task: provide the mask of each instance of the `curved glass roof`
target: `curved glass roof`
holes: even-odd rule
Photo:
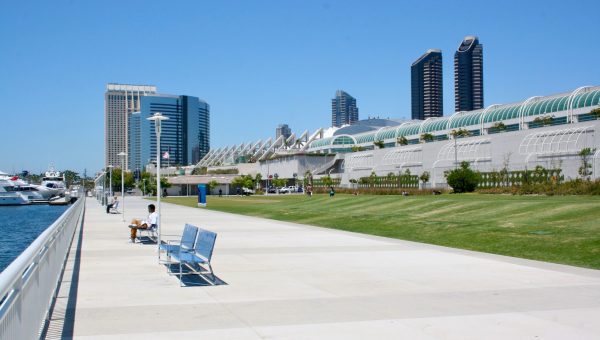
[[[407,124],[399,127],[396,132],[396,136],[398,137],[403,136],[407,136],[416,135],[419,133],[420,127],[422,123],[414,123],[410,124]]]
[[[310,146],[310,148],[317,148],[325,146],[330,145],[333,138],[329,137],[327,138],[325,138],[313,141]]]
[[[584,93],[578,94],[573,101],[573,108],[579,108],[599,105],[600,103],[600,90],[593,90],[595,91],[591,91]]]
[[[484,118],[484,123],[488,123],[517,118],[519,118],[519,111],[522,106],[521,103],[517,105],[508,105],[502,106],[489,110],[486,114]]]
[[[375,133],[370,133],[366,134],[362,134],[355,137],[356,141],[357,144],[361,144],[371,142],[373,142],[375,137]]]
[[[488,109],[484,116],[484,110],[455,113],[454,116],[429,119],[425,121],[417,121],[404,123],[399,126],[387,126],[369,133],[347,134],[316,140],[311,143],[310,149],[318,148],[334,144],[360,144],[371,143],[376,140],[388,140],[403,136],[414,136],[420,133],[430,133],[440,131],[447,133],[453,129],[478,125],[483,117],[483,123],[491,123],[519,118],[520,110],[524,117],[550,114],[567,110],[569,106],[569,97],[572,99],[572,109],[600,106],[600,87],[586,89],[573,97],[571,93],[562,94],[538,99],[530,102],[525,106],[521,103],[503,105]]]
[[[429,133],[438,131],[442,130],[446,130],[448,122],[450,118],[451,117],[442,117],[444,118],[432,119],[426,120],[426,121],[422,123],[422,133]]]
[[[336,136],[332,143],[333,145],[350,144],[355,144],[355,141],[353,137],[346,135],[342,135],[340,136]]]
[[[547,114],[559,111],[567,110],[567,104],[569,95],[563,95],[565,96],[556,97],[545,99],[540,100],[534,103],[530,104],[524,109],[523,116],[531,116],[538,115]]]
[[[377,133],[375,137],[376,140],[384,140],[391,139],[395,138],[396,134],[396,131],[397,127],[391,127],[393,128],[388,128],[382,129],[379,131]]]

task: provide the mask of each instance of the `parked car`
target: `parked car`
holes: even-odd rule
[[[291,192],[289,187],[283,187],[279,188],[279,193],[283,194],[288,193],[290,193]]]
[[[251,189],[247,188],[242,188],[242,191],[244,195],[249,196],[255,194],[255,191]]]
[[[269,187],[267,191],[269,193],[275,193],[277,192],[277,188],[273,187]]]

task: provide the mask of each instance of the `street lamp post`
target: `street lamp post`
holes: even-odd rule
[[[125,198],[124,184],[124,180],[125,166],[124,167],[125,161],[125,157],[128,153],[122,152],[117,155],[121,158],[121,186],[122,192],[121,190],[122,198],[122,221],[125,222],[125,202],[124,198]]]
[[[160,147],[161,125],[161,121],[170,119],[158,112],[151,117],[147,118],[149,120],[154,121],[155,126],[156,142],[156,158],[157,188],[157,206],[158,212],[157,227],[158,225],[157,232],[158,236],[157,243],[157,249],[159,261],[160,261],[161,229],[162,231],[161,218],[161,197],[160,174]]]
[[[113,165],[108,165],[109,171],[109,197],[113,197],[112,186],[112,171]]]

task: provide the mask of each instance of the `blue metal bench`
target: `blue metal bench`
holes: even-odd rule
[[[196,275],[210,274],[213,280],[208,282],[213,286],[215,283],[215,276],[211,264],[211,260],[217,235],[216,233],[201,229],[199,231],[192,251],[181,251],[171,253],[171,263],[179,263],[179,272],[176,273],[170,272],[175,275],[179,275],[180,285],[183,286],[183,275],[198,274]],[[182,271],[185,266],[187,271]]]
[[[177,240],[167,240],[167,242],[159,245],[159,249],[161,253],[165,252],[167,257],[167,261],[161,261],[159,253],[159,261],[162,263],[171,263],[171,255],[174,253],[179,253],[180,251],[189,252],[193,251],[194,246],[197,234],[198,234],[198,227],[189,224],[186,224],[183,231],[180,241],[176,244]]]
[[[155,243],[157,239],[157,230],[158,226],[157,224],[153,224],[146,228],[141,228],[137,230],[137,237],[139,241],[141,241],[142,235],[143,232],[147,233],[148,238]]]

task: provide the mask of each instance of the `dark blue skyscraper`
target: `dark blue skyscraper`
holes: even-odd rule
[[[156,153],[156,141],[154,129],[154,122],[146,119],[155,113],[159,112],[170,119],[162,122],[161,145],[161,156],[168,152],[169,157],[160,162],[172,165],[185,165],[196,164],[210,149],[210,107],[207,103],[193,96],[157,95],[150,95],[141,97],[140,132],[140,157],[142,166],[155,161]]]
[[[463,40],[455,53],[454,59],[455,85],[455,111],[469,111],[483,108],[483,47],[476,36],[466,36]]]
[[[336,93],[336,97],[332,99],[332,126],[337,127],[348,124],[352,124],[359,120],[358,113],[358,108],[356,105],[356,99],[345,92],[339,89]]]
[[[129,170],[143,170],[143,165],[146,164],[142,162],[141,155],[141,113],[139,112],[128,113],[128,122],[127,126],[128,128],[127,132],[128,140],[128,155],[127,153],[128,160]]]
[[[418,119],[423,120],[432,117],[439,117],[443,116],[443,79],[442,56],[441,50],[435,49],[430,49],[411,65],[411,95],[412,119]]]

